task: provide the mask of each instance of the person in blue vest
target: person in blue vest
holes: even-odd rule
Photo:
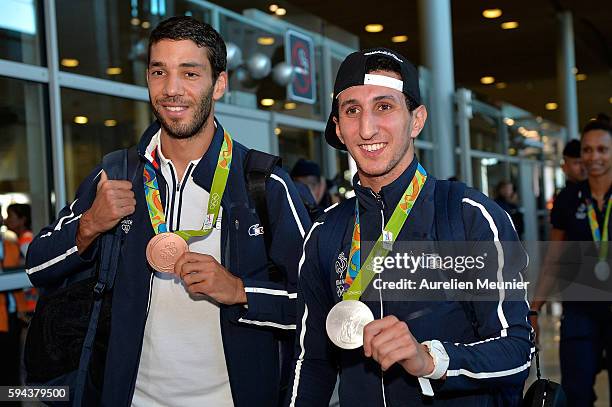
[[[311,223],[289,175],[279,167],[274,168],[264,184],[268,222],[265,227],[246,188],[245,169],[248,148],[235,141],[215,116],[215,106],[227,88],[226,47],[222,37],[209,25],[187,16],[165,19],[150,34],[146,76],[152,109],[157,119],[144,133],[137,147],[138,165],[133,180],[109,180],[102,167],[95,168],[78,189],[76,199],[59,213],[58,220],[38,233],[27,253],[27,274],[34,285],[49,290],[62,285],[66,278],[95,267],[101,235],[119,224],[125,234],[112,294],[112,315],[106,354],[91,357],[103,362],[91,368],[91,379],[98,388],[88,392],[87,405],[124,406],[277,406],[281,389],[278,333],[295,331],[297,268],[304,235]],[[272,280],[269,267],[272,262],[281,278]],[[266,251],[266,238],[270,239],[270,252]]]
[[[551,213],[552,228],[550,238],[552,242],[548,250],[545,268],[538,284],[536,296],[531,304],[531,310],[540,311],[559,282],[574,282],[579,285],[601,289],[605,296],[598,301],[594,295],[574,294],[566,288],[562,293],[563,312],[560,331],[560,361],[562,385],[567,397],[568,406],[584,407],[593,406],[597,397],[594,391],[595,377],[602,367],[612,372],[612,304],[610,292],[610,269],[608,251],[610,231],[609,219],[612,206],[612,127],[608,116],[600,115],[597,119],[589,122],[584,127],[580,143],[582,161],[589,177],[583,181],[570,184],[560,192],[555,200]],[[584,246],[578,242],[593,241],[595,245],[591,247],[597,253],[592,260],[575,251]],[[537,332],[538,323],[536,314],[531,320]],[[612,390],[612,375],[608,374],[609,384]]]
[[[451,191],[462,190],[447,203],[438,187],[449,188],[448,181],[438,181],[423,168],[415,156],[414,141],[425,125],[427,111],[421,102],[417,69],[401,55],[390,49],[374,48],[350,54],[341,64],[335,81],[332,110],[325,133],[327,142],[336,149],[347,150],[357,163],[357,172],[353,180],[356,196],[332,207],[314,223],[305,240],[298,281],[298,316],[294,370],[286,405],[291,406],[327,406],[339,374],[339,404],[350,406],[519,406],[532,358],[531,328],[527,320],[528,310],[524,289],[511,290],[493,289],[486,301],[418,300],[408,291],[391,292],[380,287],[385,281],[387,269],[373,279],[371,269],[380,266],[370,254],[382,254],[381,260],[393,260],[392,256],[383,257],[402,242],[412,245],[463,236],[463,240],[494,246],[492,262],[499,283],[521,279],[520,273],[527,263],[527,258],[508,215],[490,199],[474,189],[458,187],[460,183],[450,183]],[[437,207],[448,209],[449,219],[436,212]],[[449,234],[447,223],[461,228]],[[363,242],[376,242],[367,253]],[[432,292],[434,297],[445,292]]]

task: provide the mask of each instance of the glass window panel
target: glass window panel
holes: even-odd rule
[[[159,22],[173,15],[191,15],[202,21],[210,23],[210,11],[189,1],[176,1],[158,0],[144,1],[110,0],[106,1],[90,0],[56,0],[60,68],[64,71],[93,76],[110,80],[146,86],[145,72],[148,52],[148,38],[151,32]]]
[[[42,1],[36,0],[3,0],[0,15],[0,59],[5,59],[13,61],[36,65],[44,65],[43,56],[43,51],[45,46],[44,41],[42,23]]]
[[[489,197],[494,198],[495,187],[503,180],[509,180],[514,183],[513,179],[509,179],[510,171],[507,162],[501,161],[496,158],[472,158],[473,187],[479,190]],[[515,172],[515,177],[518,177],[518,168]]]
[[[0,77],[0,92],[3,96],[0,100],[0,134],[2,134],[2,143],[0,143],[0,204],[3,216],[6,217],[6,207],[12,203],[29,203],[32,207],[33,230],[37,230],[49,220],[48,173],[47,162],[45,150],[45,139],[46,135],[44,89],[43,85],[24,81]]]
[[[94,167],[98,165],[105,154],[114,150],[129,147],[137,143],[142,133],[146,129],[153,119],[149,103],[67,89],[61,89],[62,103],[66,188],[68,199],[72,199],[79,185]]]
[[[312,130],[279,125],[274,132],[277,133],[279,144],[279,154],[283,161],[283,166],[289,171],[293,168],[294,164],[301,158],[307,159],[318,163],[321,167],[321,171],[324,175],[325,171],[323,163],[323,154],[321,141],[322,137],[322,133]]]
[[[502,138],[500,134],[500,123],[498,119],[475,110],[473,117],[470,121],[470,135],[471,149],[476,150],[500,153],[503,153]]]

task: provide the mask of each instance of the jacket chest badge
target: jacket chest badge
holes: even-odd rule
[[[575,215],[576,219],[581,220],[586,219],[587,213],[587,208],[585,204],[583,203],[581,203],[578,207]]]
[[[248,232],[249,236],[254,237],[265,234],[264,233],[264,228],[257,223],[258,224],[251,225],[248,230]]]

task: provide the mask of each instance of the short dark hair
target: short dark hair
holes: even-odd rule
[[[206,48],[208,57],[212,69],[213,81],[214,83],[221,72],[226,70],[226,63],[227,54],[225,42],[218,32],[209,24],[203,23],[192,17],[186,16],[177,16],[162,21],[151,33],[149,38],[148,55],[148,62],[150,62],[151,46],[162,40],[192,40],[197,46]]]
[[[7,207],[7,212],[11,211],[15,213],[19,218],[25,218],[24,224],[27,229],[31,229],[31,206],[28,204],[12,204]]]
[[[400,75],[401,78],[402,73],[400,65],[397,62],[385,57],[371,57],[367,62],[366,68],[366,72],[370,73],[374,71],[385,71],[394,72]],[[419,105],[409,96],[404,94],[407,107],[410,112],[416,109]]]
[[[583,135],[589,131],[596,130],[602,130],[608,132],[609,135],[612,136],[612,124],[610,119],[611,118],[601,112],[600,114],[598,114],[596,119],[591,120],[587,123],[583,129],[582,134]]]
[[[565,146],[562,154],[564,157],[575,158],[580,158],[581,150],[581,146],[580,141],[576,139],[571,139]]]

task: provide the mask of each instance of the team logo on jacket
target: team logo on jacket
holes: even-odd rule
[[[129,232],[132,224],[132,220],[130,219],[125,219],[121,221],[121,228],[124,232],[126,234]]]
[[[587,208],[585,204],[586,203],[581,203],[577,209],[576,213],[575,215],[576,219],[582,220],[586,218],[587,214]]]
[[[341,298],[345,290],[345,281],[344,277],[347,270],[348,262],[345,254],[341,251],[339,254],[337,259],[335,263],[335,270],[337,277],[335,283],[337,294]]]
[[[258,224],[254,224],[249,227],[248,232],[249,236],[254,237],[264,234],[264,228]]]

